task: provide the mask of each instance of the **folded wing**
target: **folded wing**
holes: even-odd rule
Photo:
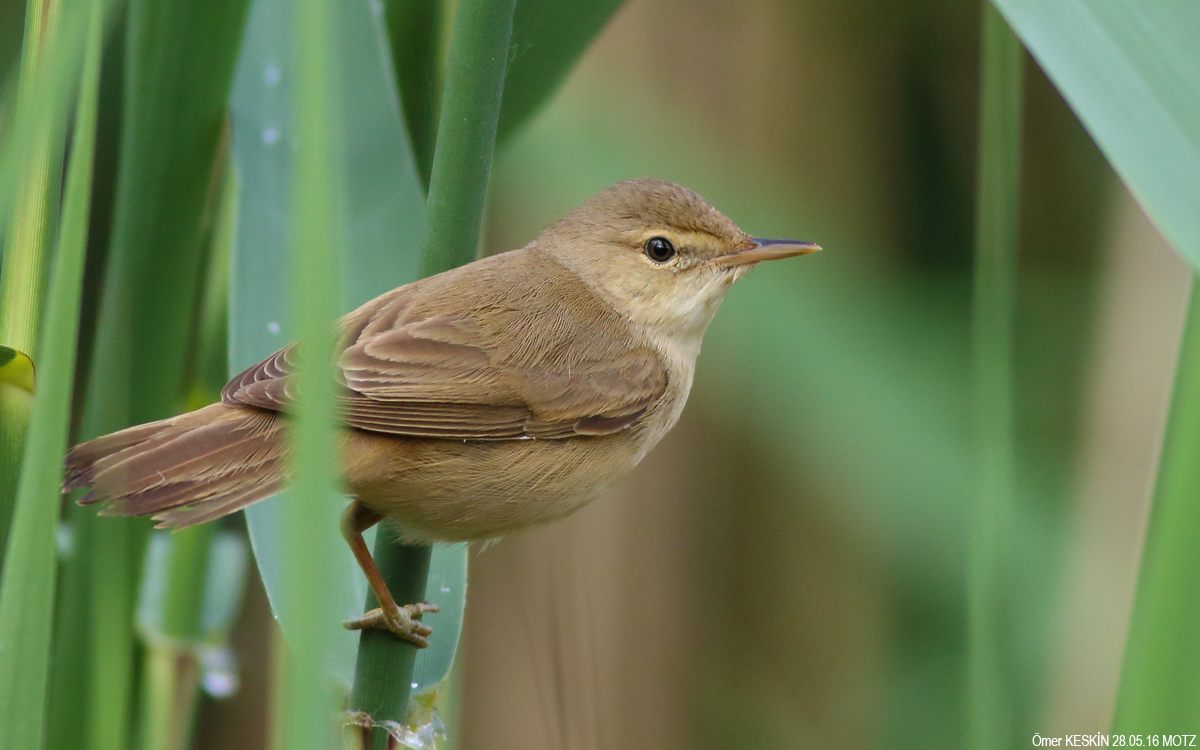
[[[667,389],[668,374],[657,352],[622,333],[623,321],[599,303],[580,307],[560,303],[576,296],[578,279],[564,271],[537,264],[530,271],[544,278],[526,279],[541,299],[518,298],[511,289],[477,287],[456,306],[452,291],[474,284],[495,284],[483,266],[483,279],[459,279],[455,285],[437,277],[379,297],[342,320],[343,348],[338,361],[342,391],[341,406],[344,422],[359,429],[397,435],[466,440],[545,439],[611,434],[631,427]],[[222,393],[224,403],[286,411],[294,400],[295,347],[290,345],[231,380]]]

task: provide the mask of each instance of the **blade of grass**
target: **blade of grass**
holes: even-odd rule
[[[178,407],[187,384],[184,380],[195,307],[171,302],[183,293],[193,300],[199,287],[205,238],[211,235],[222,179],[221,143],[232,77],[249,0],[223,0],[198,4],[156,0],[131,0],[128,7],[125,103],[122,125],[121,161],[114,215],[112,254],[130,258],[131,283],[138,287],[132,311],[134,357],[139,360],[153,351],[153,359],[131,371],[130,391],[137,394],[130,416],[135,423],[162,418]]]
[[[60,532],[65,543],[60,550],[60,577],[57,597],[55,631],[53,636],[46,750],[75,750],[80,744],[81,727],[90,726],[92,621],[91,610],[95,527],[98,521],[95,509],[69,502]],[[99,312],[112,231],[112,218],[118,168],[125,52],[124,2],[110,5],[109,29],[102,59],[96,147],[87,262],[85,269],[83,307],[76,366],[76,390],[73,408],[75,427],[71,442],[78,442],[89,395],[88,378],[92,375]]]
[[[491,166],[512,28],[515,0],[465,0],[459,3],[454,23],[429,196],[429,236],[421,258],[422,275],[434,274],[475,259],[479,244],[482,215]],[[416,648],[384,632],[366,631],[361,635],[351,708],[367,713],[376,722],[403,720],[407,707]],[[374,557],[390,590],[401,601],[421,601],[425,596],[430,549],[399,546],[385,534],[379,534],[374,545]],[[372,731],[372,747],[385,748],[388,734],[379,728]],[[377,606],[372,597],[368,597],[367,608]]]
[[[1200,351],[1200,294],[1193,285],[1166,433],[1119,684],[1112,731],[1121,734],[1177,732],[1169,727],[1195,725],[1200,715],[1200,645],[1194,628],[1200,614],[1200,554],[1194,541],[1200,530],[1200,505],[1195,501],[1200,490]]]
[[[148,689],[143,691],[141,750],[184,750],[190,742],[201,677],[198,665],[202,614],[206,595],[207,572],[217,528],[216,524],[202,524],[169,534],[161,541],[165,552],[160,556],[147,555],[142,577],[143,585],[138,604],[139,621],[144,610],[154,626],[138,625],[146,646],[143,655],[143,672]],[[187,407],[194,409],[217,401],[227,376],[225,308],[228,300],[228,265],[233,238],[236,201],[234,182],[223,165],[222,194],[215,230],[211,233],[208,269],[195,335],[197,356],[192,365],[192,385]],[[144,583],[157,574],[162,581],[161,592],[147,587]],[[149,566],[162,564],[165,568],[163,575]],[[153,607],[143,601],[147,595],[155,596]],[[226,147],[221,147],[222,163],[228,158]]]
[[[291,88],[296,149],[292,186],[292,210],[289,231],[291,270],[291,311],[298,337],[297,391],[303,394],[292,422],[291,474],[294,478],[290,512],[284,516],[286,593],[295,617],[288,641],[289,660],[284,745],[295,750],[330,748],[335,735],[332,719],[336,706],[328,654],[333,652],[339,626],[333,561],[340,545],[334,464],[335,440],[334,346],[332,324],[336,312],[332,281],[340,278],[335,260],[341,258],[342,241],[340,211],[344,197],[334,119],[336,92],[332,69],[336,60],[336,19],[331,0],[301,0],[294,5],[292,59],[296,84]]]
[[[83,74],[65,192],[63,213],[48,300],[39,389],[33,404],[29,437],[33,448],[24,455],[11,544],[7,551],[0,586],[0,726],[0,748],[40,748],[45,732],[46,697],[56,569],[56,531],[62,475],[62,459],[66,451],[90,197],[105,4],[100,0],[92,0]]]
[[[0,2],[0,92],[8,83],[9,77],[17,67],[21,56],[23,31],[25,26],[25,18],[26,4],[22,2]],[[5,118],[8,113],[4,112],[4,107],[0,103],[0,140],[3,139]]]
[[[1001,602],[1003,546],[1014,516],[1015,474],[1013,404],[1013,325],[1016,291],[1016,255],[1019,190],[1020,135],[1023,52],[1019,41],[990,2],[984,2],[973,326],[973,432],[975,455],[968,582],[968,747],[978,750],[1008,747],[1012,708],[1002,671],[1003,611]]]
[[[49,250],[53,237],[61,172],[63,119],[49,118],[42,122],[32,142],[20,174],[21,190],[17,193],[12,222],[7,227],[0,277],[0,343],[35,358]],[[30,0],[27,8],[24,42],[17,96],[18,118],[32,120],[36,90],[45,84],[47,63],[55,54],[61,0]],[[28,393],[0,385],[0,560],[6,543],[17,488],[20,463],[30,411]]]
[[[94,437],[134,423],[166,417],[180,408],[188,343],[196,300],[201,240],[213,215],[208,205],[215,192],[214,168],[245,5],[244,0],[199,6],[149,0],[133,0],[127,10],[124,103],[112,242],[105,274],[82,436]],[[93,748],[127,748],[134,681],[135,628],[133,615],[148,525],[145,519],[104,518],[79,527],[92,533],[84,545],[93,557],[75,562],[87,567],[91,580],[90,640],[91,644],[87,729]]]
[[[7,227],[16,196],[26,188],[22,178],[26,168],[26,163],[34,152],[34,145],[51,122],[62,122],[76,92],[86,40],[88,17],[83,13],[70,13],[59,19],[55,35],[55,54],[42,56],[38,69],[39,80],[36,85],[29,87],[27,97],[18,96],[17,108],[23,110],[3,133],[3,147],[0,151],[0,226]]]

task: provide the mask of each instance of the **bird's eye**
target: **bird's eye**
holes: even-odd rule
[[[675,257],[677,251],[671,241],[664,237],[656,236],[647,240],[644,246],[645,254],[652,260],[658,263],[664,263],[669,261]]]

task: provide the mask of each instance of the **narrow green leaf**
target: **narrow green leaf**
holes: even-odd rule
[[[5,2],[0,2],[0,101],[2,103],[3,91],[9,83],[15,83],[15,72],[20,58],[26,6],[18,0],[9,0]],[[0,103],[0,141],[3,140],[6,115],[4,105]]]
[[[64,119],[50,118],[42,122],[27,154],[21,176],[21,187],[7,232],[0,285],[0,341],[21,351],[35,352],[45,275],[57,211],[58,173],[61,167]],[[18,91],[18,116],[27,121],[33,120],[35,91],[47,83],[47,70],[61,45],[58,35],[61,0],[29,0]]]
[[[1015,486],[1013,360],[1013,325],[1016,295],[1016,259],[1023,51],[1020,43],[995,8],[985,0],[983,16],[982,65],[973,313],[973,431],[975,462],[968,587],[968,746],[974,750],[1010,747],[1012,698],[1003,678],[1003,612],[1002,601],[1003,544],[1013,524]]]
[[[167,417],[179,409],[185,385],[183,378],[197,290],[201,242],[217,191],[217,151],[246,0],[228,0],[200,5],[159,0],[131,0],[126,13],[126,54],[119,170],[112,241],[106,267],[82,434],[91,438],[139,422]],[[93,558],[71,562],[86,566],[91,576],[89,626],[91,644],[87,730],[94,750],[127,748],[134,679],[134,606],[148,524],[144,519],[105,518],[80,527],[93,535],[81,545]]]
[[[288,748],[320,750],[331,747],[335,734],[332,720],[337,707],[328,662],[339,627],[336,599],[337,580],[331,564],[339,550],[335,460],[334,323],[342,243],[341,211],[344,199],[342,166],[335,133],[337,34],[333,0],[300,0],[294,4],[292,58],[296,84],[291,88],[296,153],[293,164],[289,229],[290,271],[290,316],[298,336],[296,388],[302,395],[291,421],[289,472],[294,479],[289,511],[284,517],[285,594],[296,617],[288,634],[288,677],[284,743]]]
[[[16,108],[21,111],[4,133],[0,155],[0,227],[7,227],[18,195],[23,193],[30,187],[24,180],[29,160],[37,155],[36,145],[53,123],[61,127],[74,96],[83,59],[89,16],[83,13],[69,13],[59,19],[54,38],[55,52],[41,56],[42,64],[37,66],[35,85],[18,88]]]
[[[1200,43],[1200,4],[1186,0],[1161,0],[1157,2],[1130,2],[1126,0],[994,0],[1035,58],[1057,86],[1113,166],[1161,230],[1194,269],[1200,269],[1200,153]]]
[[[1170,727],[1195,726],[1200,716],[1200,640],[1196,636],[1196,624],[1200,619],[1200,550],[1195,543],[1200,530],[1200,503],[1196,502],[1200,487],[1200,359],[1200,293],[1193,287],[1171,404],[1170,414],[1156,485],[1116,703],[1112,731],[1120,734],[1178,732]]]
[[[20,121],[37,124],[18,172],[21,188],[16,194],[10,224],[2,219],[9,206],[0,206],[0,229],[4,230],[4,252],[0,257],[0,343],[36,356],[45,281],[54,233],[61,179],[65,117],[38,118],[37,91],[49,82],[48,72],[63,43],[59,38],[60,0],[29,0],[17,95],[17,115]],[[18,474],[30,408],[26,393],[0,386],[0,559],[5,547],[18,484]],[[78,81],[72,80],[63,87],[73,87]]]
[[[171,534],[164,532],[153,534],[145,558],[137,607],[137,627],[145,646],[142,652],[144,682],[151,687],[142,690],[141,731],[141,750],[185,750],[190,744],[201,680],[199,668],[201,630],[206,601],[210,596],[210,565],[214,557],[217,526],[211,523],[185,528]],[[233,180],[223,165],[222,194],[215,228],[205,243],[211,247],[205,258],[208,266],[193,336],[196,354],[192,363],[187,407],[195,409],[217,401],[227,377],[226,311],[228,300],[228,265],[233,238],[236,197]],[[228,158],[226,147],[222,147],[222,161]]]
[[[514,133],[547,101],[564,80],[590,44],[621,5],[622,0],[518,0],[512,27],[512,44],[497,137],[502,140]]]
[[[127,10],[125,104],[111,252],[130,291],[131,354],[140,366],[131,369],[128,389],[139,396],[131,402],[131,418],[135,423],[163,417],[180,406],[194,305],[177,303],[178,298],[196,299],[205,239],[211,233],[221,181],[219,148],[248,0],[183,3],[166,0],[130,0]]]
[[[47,305],[47,316],[40,357],[42,363],[41,386],[33,402],[29,438],[37,450],[28,451],[23,458],[12,535],[0,580],[0,727],[0,748],[38,748],[44,739],[49,656],[56,572],[56,532],[63,460],[66,451],[74,371],[74,362],[90,198],[100,64],[105,15],[104,2],[92,0],[84,68],[65,193],[63,214]]]

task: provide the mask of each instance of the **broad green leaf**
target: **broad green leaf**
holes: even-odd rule
[[[1200,267],[1200,119],[1200,4],[1187,0],[1159,0],[1151,3],[1126,0],[993,0],[1067,100],[1113,166],[1165,236],[1196,270]]]
[[[24,454],[11,535],[0,577],[0,727],[0,748],[40,748],[45,735],[46,696],[57,567],[56,536],[64,457],[67,446],[77,336],[91,191],[100,62],[105,20],[105,2],[94,0],[90,6],[84,70],[79,87],[80,97],[66,182],[63,212],[48,296],[45,326],[40,349],[41,383],[33,403],[29,429],[29,450]]]
[[[590,44],[621,5],[621,0],[518,0],[514,14],[511,50],[497,137],[502,140],[515,132],[553,95]]]
[[[288,102],[292,75],[288,36],[289,4],[283,0],[254,0],[233,92],[233,147],[240,206],[231,282],[229,335],[232,372],[238,372],[289,343],[286,236],[291,165],[292,120]],[[416,278],[420,243],[425,231],[425,202],[404,129],[380,23],[362,0],[337,4],[340,50],[337,81],[342,102],[339,122],[346,176],[345,253],[340,309],[346,311],[390,289]],[[458,545],[436,549],[432,565],[428,598],[441,606],[444,613],[428,618],[439,636],[419,654],[416,667],[422,690],[435,686],[449,670],[457,643],[465,585],[466,549]],[[289,509],[289,494],[284,493],[248,508],[247,516],[255,558],[271,603],[286,635],[293,629],[294,616],[283,592],[283,516]],[[367,583],[347,547],[339,542],[335,576],[340,583],[336,608],[339,617],[348,618],[362,614]],[[329,655],[334,673],[349,687],[353,677],[358,634],[339,630],[335,652]],[[345,500],[331,498],[338,508]],[[328,533],[339,535],[335,525]]]

